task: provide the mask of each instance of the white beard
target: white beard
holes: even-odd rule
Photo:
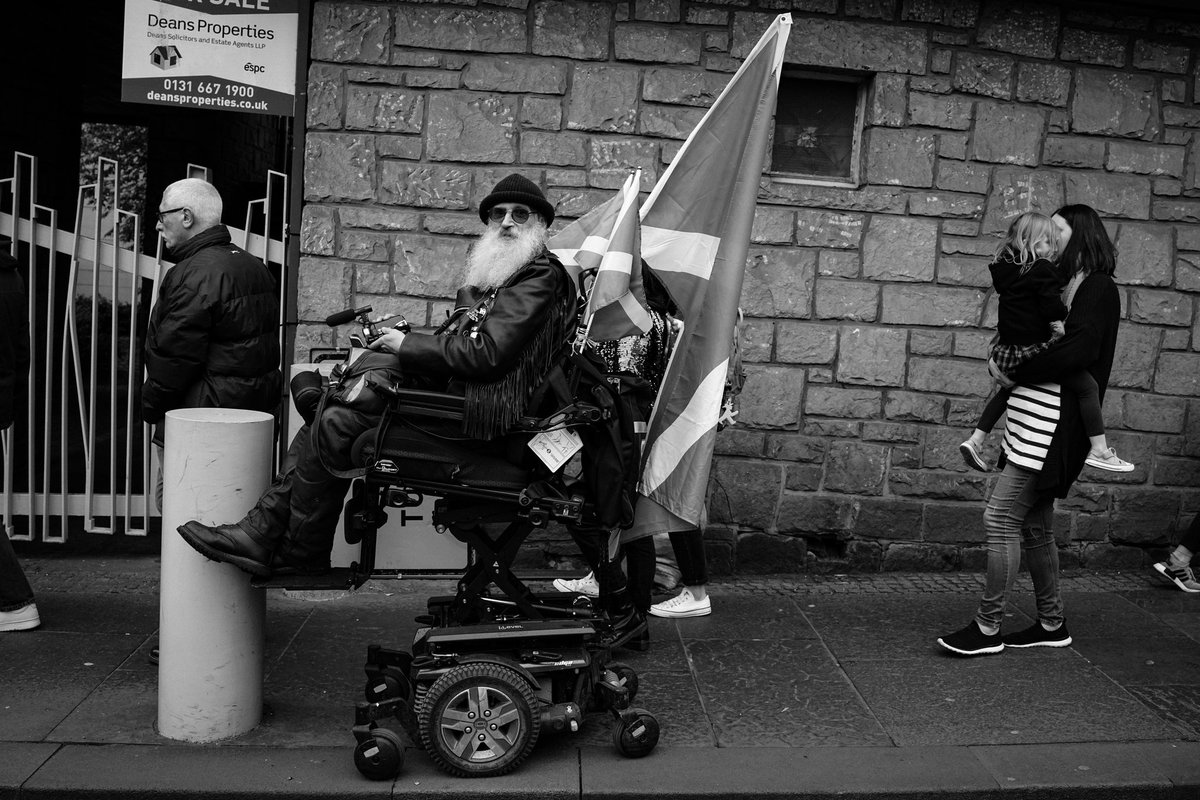
[[[547,238],[547,230],[540,217],[533,215],[527,223],[517,229],[517,235],[513,237],[504,236],[500,226],[489,226],[472,247],[468,257],[465,284],[485,290],[499,287],[543,251]]]

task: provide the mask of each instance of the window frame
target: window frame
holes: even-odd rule
[[[767,163],[764,173],[771,181],[782,184],[805,185],[839,188],[859,188],[863,185],[861,174],[863,133],[865,125],[867,105],[873,74],[853,71],[823,71],[807,67],[783,65],[781,80],[792,79],[853,83],[857,88],[851,145],[850,174],[847,179],[773,170],[774,142],[778,124],[773,120],[767,154]]]

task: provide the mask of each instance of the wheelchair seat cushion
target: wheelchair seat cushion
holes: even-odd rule
[[[372,429],[361,435],[354,445],[354,462],[369,469],[376,461],[390,460],[398,470],[391,477],[401,480],[405,478],[483,488],[521,490],[535,479],[533,471],[511,459],[512,444],[502,439],[489,441],[462,438],[453,425],[439,426],[416,426],[392,422],[379,442],[378,429]]]

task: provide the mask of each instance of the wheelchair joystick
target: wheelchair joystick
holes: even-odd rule
[[[373,309],[370,305],[353,309],[348,309],[329,315],[325,321],[328,326],[335,327],[354,321],[358,324],[361,334],[350,334],[351,342],[358,347],[367,347],[384,333],[380,325],[387,317],[373,319],[369,316]],[[407,333],[411,330],[411,325],[401,316],[398,322],[392,325],[392,329]]]

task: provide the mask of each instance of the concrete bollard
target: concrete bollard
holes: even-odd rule
[[[166,429],[160,599],[158,731],[163,737],[192,742],[211,742],[245,733],[260,724],[262,710],[265,615],[265,590],[250,587],[250,576],[231,565],[209,561],[180,537],[176,527],[193,518],[207,525],[238,522],[271,483],[273,418],[267,413],[234,409],[196,408],[167,412]]]

